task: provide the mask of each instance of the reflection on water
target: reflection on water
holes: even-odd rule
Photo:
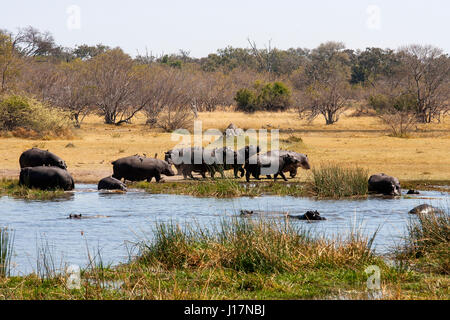
[[[377,252],[385,252],[397,242],[403,234],[409,217],[408,211],[422,203],[427,203],[445,208],[449,205],[448,194],[436,191],[423,191],[420,195],[399,199],[370,198],[365,200],[316,200],[309,198],[266,196],[251,198],[217,199],[174,195],[155,195],[137,190],[131,190],[126,194],[96,192],[96,185],[77,185],[72,197],[50,201],[37,201],[23,200],[6,197],[0,197],[0,226],[7,226],[15,230],[14,263],[14,273],[28,273],[35,270],[37,248],[43,237],[51,245],[55,260],[61,260],[68,264],[78,264],[84,267],[88,260],[88,251],[100,250],[103,263],[115,263],[127,261],[131,243],[144,239],[151,239],[151,231],[156,221],[174,221],[180,223],[194,222],[204,226],[216,223],[226,216],[237,215],[241,209],[269,211],[266,216],[283,218],[283,214],[275,212],[287,211],[291,214],[302,214],[308,210],[317,210],[328,220],[310,223],[304,221],[292,220],[293,224],[301,224],[316,231],[329,235],[348,233],[352,225],[356,225],[363,229],[364,233],[371,235],[377,228],[381,227],[374,243]],[[90,219],[68,219],[70,214],[81,215]]]

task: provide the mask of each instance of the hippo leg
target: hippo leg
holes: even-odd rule
[[[251,174],[249,170],[247,170],[245,176],[246,174],[246,181],[249,182],[250,180],[250,174]]]
[[[297,174],[297,169],[292,170],[290,172],[290,176],[291,178],[295,178],[295,177]]]
[[[148,178],[145,180],[150,183],[153,177],[152,176]]]
[[[267,179],[272,179],[271,175],[266,175]]]
[[[155,179],[158,184],[161,180],[161,176],[159,172],[157,174],[156,172]]]
[[[281,171],[279,172],[278,173],[274,175],[274,181],[276,181],[278,175],[280,175],[283,179],[284,181],[288,181],[283,172]]]
[[[200,173],[203,179],[206,179],[206,172],[205,171],[201,171]]]

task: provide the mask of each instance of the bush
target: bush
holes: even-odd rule
[[[51,136],[66,137],[70,135],[70,120],[67,113],[46,106],[34,99],[23,96],[16,95],[7,96],[0,99],[0,130],[10,132],[15,136],[37,138],[42,138],[46,136]]]
[[[375,111],[377,115],[389,128],[392,136],[403,137],[409,132],[417,121],[417,116],[415,111],[417,108],[417,100],[412,93],[404,93],[394,97],[388,96],[383,94],[373,95],[368,98],[368,103]]]
[[[290,107],[291,90],[283,83],[279,82],[268,83],[264,84],[258,81],[254,85],[252,89],[245,88],[238,90],[235,97],[235,101],[237,102],[237,110],[245,112],[266,111],[284,111]]]

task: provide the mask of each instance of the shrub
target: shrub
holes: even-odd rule
[[[394,97],[381,94],[373,95],[368,98],[368,103],[375,111],[377,115],[389,128],[392,136],[400,137],[404,137],[417,121],[417,116],[415,111],[417,107],[417,100],[412,93],[404,93]]]
[[[291,93],[289,88],[283,82],[276,82],[264,84],[258,81],[257,81],[251,89],[245,88],[238,90],[235,96],[235,100],[237,103],[237,110],[250,113],[257,111],[284,111],[290,107],[290,101]]]
[[[48,107],[36,100],[24,96],[12,95],[0,99],[0,130],[11,132],[15,136],[35,138],[42,138],[46,136],[69,136],[71,126],[69,117],[66,113],[53,108]]]

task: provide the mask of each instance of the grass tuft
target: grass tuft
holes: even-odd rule
[[[356,196],[365,196],[368,192],[368,170],[359,167],[351,168],[344,168],[335,164],[331,164],[312,169],[313,179],[313,188],[318,197],[323,197],[338,198]]]
[[[14,242],[14,232],[10,229],[5,227],[0,229],[0,277],[9,277],[11,269],[11,259],[13,250]]]

